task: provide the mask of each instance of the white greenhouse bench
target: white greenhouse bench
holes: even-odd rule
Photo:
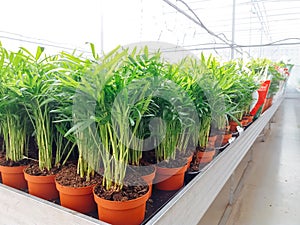
[[[265,128],[271,120],[282,101],[284,97],[279,97],[273,105],[255,121],[232,143],[209,164],[193,179],[172,198],[162,209],[146,222],[146,224],[186,224],[193,225],[199,222],[209,207],[249,150],[257,138],[260,137]],[[0,225],[42,225],[91,225],[108,224],[92,217],[68,209],[56,204],[33,196],[21,191],[0,184]]]

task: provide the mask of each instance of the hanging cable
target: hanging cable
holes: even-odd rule
[[[188,9],[196,18],[197,19],[195,19],[189,15],[181,9],[172,3],[168,0],[162,0],[179,12],[200,26],[205,30],[211,35],[217,38],[223,42],[229,45],[231,44],[227,42],[227,41],[217,35],[213,32],[208,29],[202,22],[198,16],[196,14],[188,5],[188,4],[181,0],[176,0],[178,1],[185,5]]]
[[[300,39],[300,38],[288,38],[280,40],[273,42],[264,44],[244,45],[236,45],[236,47],[243,48],[254,48],[263,47],[282,46],[287,46],[296,45],[300,45]],[[177,51],[197,51],[206,50],[225,49],[229,49],[232,47],[230,46],[217,46],[215,47],[208,47],[196,48],[192,48],[178,49],[180,50],[173,48],[175,49],[168,48],[170,49],[162,49],[162,52],[171,52],[176,50]],[[299,42],[296,42],[280,43],[284,41],[289,41],[287,40],[298,40]]]
[[[75,50],[70,48],[64,47],[63,47],[51,44],[47,44],[39,42],[32,41],[20,39],[18,38],[14,38],[1,35],[0,34],[0,38],[8,39],[11,40],[24,42],[28,43],[35,44],[43,46],[47,46],[59,48],[69,50]]]
[[[190,12],[196,17],[196,19],[186,13],[186,12],[175,5],[168,0],[162,0],[179,12],[198,25],[204,29],[209,34],[220,40],[229,46],[232,47],[231,41],[227,38],[225,34],[222,35],[225,37],[224,39],[218,35],[216,34],[205,26],[201,20],[193,10],[194,9],[191,9],[187,3],[182,0],[175,0],[178,1],[185,5]],[[235,49],[237,52],[242,53],[240,50],[236,49]]]
[[[44,39],[36,38],[27,36],[20,34],[17,33],[0,30],[0,33],[11,35],[19,37],[19,38],[7,36],[8,35],[2,36],[4,35],[0,36],[1,37],[7,39],[24,42],[40,45],[42,45],[52,47],[61,48],[59,49],[73,50],[75,49],[81,52],[86,52],[84,49],[76,47],[65,47],[62,45],[68,45],[65,43],[60,43],[51,41]],[[28,39],[30,40],[25,40]],[[48,43],[45,43],[46,42]]]

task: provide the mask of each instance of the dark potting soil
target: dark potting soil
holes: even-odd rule
[[[8,166],[12,167],[23,166],[29,165],[29,163],[32,162],[28,159],[23,159],[19,161],[16,162],[9,159],[7,160],[5,159],[5,155],[3,159],[2,157],[0,160],[0,165],[3,166]]]
[[[77,174],[77,167],[75,164],[71,163],[72,164],[68,164],[62,167],[56,176],[56,181],[60,184],[64,186],[77,187],[84,187],[92,185],[99,183],[101,183],[102,179],[100,175],[96,173],[95,173],[93,177],[92,176],[88,182],[85,178],[79,177],[81,176]]]
[[[40,176],[55,175],[59,170],[59,168],[55,167],[53,167],[50,171],[46,169],[41,170],[39,167],[38,163],[34,161],[35,162],[30,162],[30,163],[26,169],[25,172],[28,174],[36,176]]]
[[[133,173],[128,173],[125,178],[124,181],[123,188],[120,190],[116,190],[112,187],[110,190],[106,190],[100,183],[96,185],[95,189],[95,193],[100,197],[107,200],[116,201],[126,201],[130,200],[135,199],[144,195],[148,192],[149,188],[145,181],[139,176],[137,174]]]

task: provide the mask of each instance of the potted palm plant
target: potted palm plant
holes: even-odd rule
[[[27,117],[26,121],[29,122],[33,130],[30,135],[34,136],[35,142],[38,149],[38,159],[33,161],[24,171],[24,175],[28,185],[28,189],[29,193],[47,200],[53,200],[58,198],[58,193],[55,186],[54,177],[58,169],[56,165],[54,165],[54,153],[55,131],[53,123],[53,117],[51,111],[55,105],[55,100],[53,97],[56,91],[54,83],[55,80],[53,75],[50,71],[55,67],[54,62],[58,56],[44,57],[43,52],[44,48],[38,47],[36,53],[34,54],[22,47],[20,52],[24,68],[23,72],[19,71],[15,87],[18,92],[21,107],[26,110]],[[56,147],[60,148],[61,146],[57,145]]]
[[[205,160],[209,158],[211,160],[216,150],[208,148],[209,138],[212,118],[211,111],[208,101],[209,96],[204,87],[209,80],[207,76],[208,75],[206,66],[194,58],[188,57],[181,61],[178,68],[179,72],[173,74],[168,78],[180,86],[181,91],[175,91],[182,95],[182,91],[187,95],[185,99],[181,101],[179,101],[181,106],[191,109],[189,110],[185,110],[187,117],[191,119],[187,121],[180,119],[180,126],[174,125],[177,127],[181,127],[181,133],[179,129],[180,135],[177,142],[182,149],[192,149],[194,153],[193,160],[190,167],[195,169],[192,170],[197,170],[201,159]],[[193,122],[191,127],[188,122]],[[208,158],[203,154],[209,154]],[[205,60],[203,56],[201,60]],[[184,132],[187,128],[188,132]],[[173,93],[172,96],[176,96]],[[203,80],[208,79],[207,81]]]
[[[278,93],[281,88],[283,83],[286,79],[286,76],[284,72],[281,68],[284,67],[284,63],[280,62],[276,63],[272,63],[270,60],[269,65],[268,74],[269,74],[271,82],[269,88],[266,99],[263,111],[264,111],[272,105],[272,103],[274,96]]]
[[[269,60],[265,58],[261,59],[257,58],[259,59],[252,59],[246,64],[246,68],[250,70],[253,75],[254,80],[258,83],[260,82],[261,83],[261,87],[257,90],[258,92],[259,97],[256,103],[251,111],[251,115],[254,116],[254,119],[258,117],[260,114],[263,108],[265,100],[267,94],[266,91],[268,91],[270,82],[268,74],[270,72],[268,72],[270,65],[270,60]]]
[[[195,136],[195,132],[198,125],[197,121],[198,117],[193,101],[185,90],[187,80],[182,79],[184,74],[182,71],[181,65],[170,64],[162,59],[156,63],[155,70],[152,71],[153,77],[154,78],[153,83],[152,90],[154,90],[154,95],[149,107],[151,108],[155,118],[157,118],[152,130],[156,137],[154,141],[157,141],[155,152],[157,167],[155,181],[157,189],[166,190],[176,190],[183,186],[184,174],[187,168],[187,158],[191,155],[187,151],[187,149],[192,147],[192,141]]]
[[[183,186],[184,177],[184,173],[186,170],[187,160],[184,158],[175,157],[178,155],[176,148],[182,144],[178,143],[181,139],[181,125],[179,121],[179,117],[174,111],[173,107],[167,103],[162,103],[161,99],[155,102],[163,109],[159,113],[162,119],[158,121],[157,131],[156,132],[159,137],[164,137],[161,143],[157,147],[155,151],[158,163],[157,167],[156,178],[155,177],[156,188],[163,190],[176,190]]]
[[[156,167],[151,162],[151,160],[146,159],[145,154],[143,159],[143,152],[147,152],[155,148],[152,141],[151,132],[149,129],[149,124],[153,118],[155,109],[151,106],[154,90],[148,86],[153,82],[153,74],[155,66],[159,64],[160,55],[157,53],[151,56],[149,54],[148,49],[146,46],[145,48],[136,53],[137,48],[134,49],[120,70],[117,71],[118,76],[125,78],[124,75],[131,73],[130,77],[126,79],[126,88],[129,92],[131,109],[128,115],[130,123],[127,126],[131,129],[127,132],[131,133],[130,147],[129,151],[128,162],[130,166],[127,170],[127,174],[130,171],[139,173],[149,186],[149,197],[152,195],[152,185],[156,172]],[[144,86],[145,89],[136,90],[140,86]],[[128,96],[119,94],[118,96]],[[126,98],[124,101],[129,102]]]
[[[249,118],[251,122],[254,117],[249,114],[251,105],[253,101],[253,93],[259,88],[258,83],[255,77],[257,76],[257,70],[247,70],[244,64],[240,61],[235,64],[237,69],[236,72],[236,78],[234,82],[229,90],[230,101],[235,105],[235,110],[229,115],[230,121],[231,119],[230,125],[231,123],[230,130],[233,132],[237,132],[236,128],[239,124],[239,126],[245,126],[249,124]]]
[[[57,63],[57,68],[55,69],[57,80],[56,85],[60,94],[56,96],[58,104],[52,112],[55,116],[54,121],[56,127],[65,138],[65,142],[69,143],[70,148],[66,152],[70,155],[73,148],[76,149],[75,160],[64,165],[60,171],[56,174],[55,181],[56,187],[59,192],[60,204],[65,207],[75,210],[82,213],[88,213],[96,210],[96,205],[93,196],[92,190],[96,183],[101,181],[100,175],[96,173],[99,166],[93,168],[90,162],[99,158],[97,154],[93,152],[91,141],[85,138],[88,134],[87,130],[78,130],[78,126],[72,126],[75,124],[81,124],[83,115],[86,116],[90,108],[73,107],[77,105],[88,105],[87,102],[78,102],[82,99],[77,97],[81,95],[87,97],[83,100],[87,100],[88,96],[79,89],[80,83],[85,73],[89,73],[90,70],[97,61],[84,58],[80,55],[76,55],[76,52],[72,54],[62,52]],[[94,50],[94,46],[91,44],[92,50]],[[89,125],[89,121],[84,122]],[[81,118],[77,116],[81,114]],[[95,60],[97,57],[95,54]]]
[[[126,118],[132,116],[132,111],[128,103],[128,94],[124,93],[125,97],[118,101],[118,104],[113,104],[117,95],[131,78],[128,71],[124,74],[123,68],[118,64],[124,64],[122,59],[128,52],[116,49],[96,62],[71,55],[65,54],[67,65],[60,72],[60,83],[71,91],[70,99],[73,101],[72,113],[62,113],[61,117],[73,118],[73,125],[65,135],[73,134],[77,143],[78,155],[77,173],[75,172],[77,178],[84,181],[85,191],[88,196],[83,199],[80,196],[74,197],[72,193],[80,188],[76,185],[69,187],[62,184],[63,176],[63,169],[56,175],[56,185],[60,193],[61,204],[67,207],[83,212],[88,212],[86,209],[82,210],[83,203],[92,203],[91,197],[92,193],[91,191],[94,187],[94,197],[97,202],[102,202],[98,205],[99,217],[102,221],[119,220],[114,215],[114,210],[119,206],[114,206],[107,218],[106,210],[110,204],[117,205],[124,204],[126,194],[123,196],[122,194],[132,190],[131,184],[127,184],[125,179],[129,158],[130,151],[133,146],[131,136],[126,132],[120,132],[127,128]],[[142,202],[137,204],[140,211],[137,217],[132,215],[132,219],[136,219],[141,222],[141,220],[144,216],[145,206],[145,202],[148,198],[148,185],[141,179],[136,178],[134,182],[139,181],[141,185],[136,188],[143,188],[144,191],[138,191]],[[128,204],[138,201],[135,193],[128,199]],[[130,121],[135,124],[132,128],[134,134],[137,130],[139,122],[135,121]],[[98,173],[103,174],[102,180],[95,180],[94,177]],[[72,198],[70,202],[63,201],[63,197]],[[80,203],[74,203],[73,197],[79,199]],[[99,183],[95,187],[95,181]],[[108,206],[104,206],[106,201]],[[136,158],[132,154],[132,158]],[[120,220],[124,221],[124,217]]]
[[[26,112],[20,102],[18,89],[14,87],[19,74],[18,70],[24,69],[22,61],[22,52],[12,53],[7,52],[5,49],[1,48],[1,60],[0,78],[1,82],[0,91],[0,129],[3,136],[3,145],[5,149],[5,160],[1,160],[0,169],[2,176],[2,182],[7,185],[23,190],[27,188],[27,184],[24,178],[23,170],[27,165],[29,161],[24,158],[28,145],[28,126]]]
[[[94,197],[98,207],[98,211],[99,219],[113,224],[128,223],[136,224],[141,223],[144,218],[146,202],[149,196],[149,187],[145,181],[135,173],[127,173],[130,151],[132,147],[132,138],[139,127],[139,122],[130,120],[132,135],[128,132],[128,118],[130,118],[131,112],[130,96],[134,98],[126,87],[131,78],[128,73],[118,70],[124,62],[124,58],[127,54],[127,50],[117,52],[116,50],[104,57],[92,73],[82,79],[83,86],[78,87],[80,90],[92,97],[95,103],[95,116],[87,118],[93,118],[94,130],[90,125],[87,130],[90,139],[92,148],[89,149],[100,155],[101,163],[103,170],[103,180],[94,187]],[[142,90],[140,93],[140,99],[145,99],[142,95],[146,94],[147,86],[141,86],[135,90]],[[88,160],[88,161],[94,168],[99,166],[99,160]],[[145,104],[144,109],[149,102],[147,99],[142,102],[140,100],[139,104]],[[78,130],[86,129],[79,124]],[[122,213],[125,209],[126,214]]]

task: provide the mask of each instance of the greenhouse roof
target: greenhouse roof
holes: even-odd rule
[[[29,0],[25,1],[19,0],[12,0],[2,3],[2,12],[0,16],[0,39],[5,46],[9,45],[13,47],[43,45],[51,49],[58,49],[71,50],[75,48],[84,52],[89,52],[89,46],[85,43],[90,42],[95,44],[99,51],[107,51],[118,45],[149,41],[158,41],[170,43],[195,52],[204,51],[217,53],[228,58],[232,57],[231,52],[232,48],[236,49],[235,53],[244,52],[250,55],[271,57],[286,54],[295,61],[300,61],[299,51],[300,41],[300,0],[294,0],[177,0],[133,0],[129,1],[113,0],[108,1],[90,0],[65,1],[57,0],[47,1]]]

